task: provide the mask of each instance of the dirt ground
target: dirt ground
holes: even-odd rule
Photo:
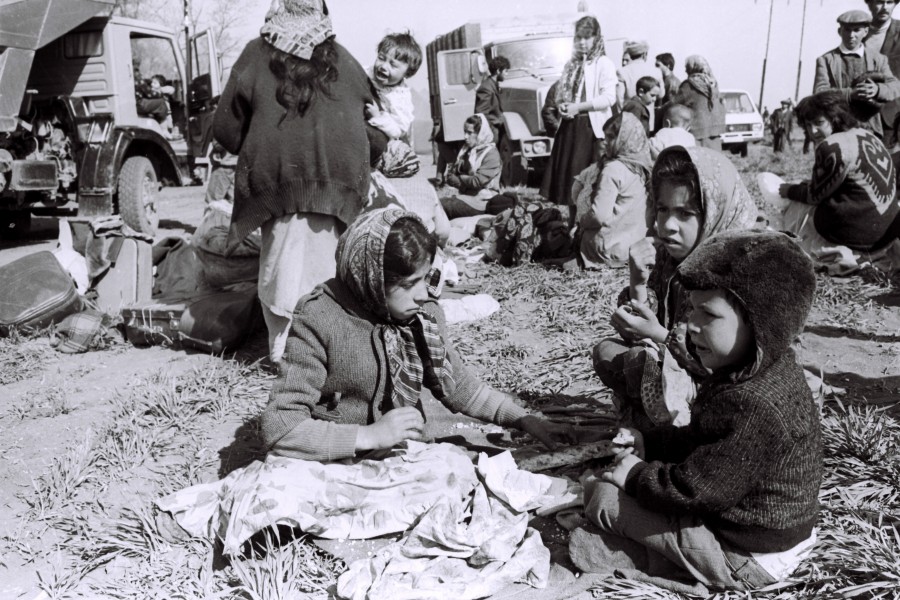
[[[258,362],[265,354],[265,337],[260,331],[225,367],[222,358],[163,347],[135,348],[125,342],[100,351],[72,356],[53,351],[44,337],[0,346],[0,507],[0,598],[68,597],[59,590],[88,589],[80,579],[68,589],[62,580],[72,569],[67,557],[71,546],[89,524],[78,516],[78,507],[135,507],[157,492],[163,473],[194,459],[202,468],[191,476],[211,478],[261,452],[249,421],[264,403],[272,377]],[[603,404],[609,396],[591,376],[585,350],[600,336],[611,307],[598,303],[596,321],[578,324],[566,322],[566,314],[549,314],[547,304],[512,287],[503,289],[504,281],[474,267],[471,282],[490,290],[501,303],[501,312],[482,323],[457,327],[452,333],[473,367],[493,385],[523,392],[541,385],[545,395],[552,394]],[[800,361],[837,389],[839,396],[887,406],[900,399],[900,291],[896,283],[872,274],[839,280],[821,280],[820,297],[799,346]],[[134,401],[136,391],[152,386],[169,389],[174,396],[182,392],[179,382],[203,380],[208,388],[228,386],[231,405],[199,432],[200,425],[179,424],[175,438],[161,442],[133,468],[117,470],[100,485],[90,481],[93,471],[57,468],[62,457],[72,457],[72,448],[91,443],[111,422],[122,428],[123,406]],[[204,210],[202,188],[165,189],[160,209],[162,219],[159,237],[190,234]],[[53,219],[42,219],[28,240],[0,244],[0,265],[39,249],[52,249],[56,233]],[[591,286],[586,303],[602,297],[604,303],[620,289],[625,276],[585,279]],[[486,444],[496,430],[464,421],[446,424],[439,436],[474,430]],[[40,490],[67,489],[80,488],[65,511]],[[735,163],[749,170],[761,165],[770,147],[753,147],[749,158]],[[550,341],[531,322],[539,317],[551,321],[562,337]],[[114,564],[86,577],[110,580],[118,575]],[[558,275],[561,286],[577,280],[578,275]],[[586,339],[577,337],[596,322],[598,330]],[[424,176],[431,175],[430,158],[423,157]],[[554,549],[558,552],[566,540],[558,539]],[[561,346],[559,340],[571,340],[572,347]],[[549,298],[563,288],[545,291]]]

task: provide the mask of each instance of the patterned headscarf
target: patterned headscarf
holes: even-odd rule
[[[577,102],[584,76],[584,66],[588,63],[595,61],[598,57],[605,55],[605,46],[602,32],[598,29],[593,46],[589,52],[583,55],[573,48],[573,55],[564,67],[556,89],[556,105],[571,102]]]
[[[422,221],[416,214],[395,208],[385,208],[361,215],[340,238],[336,254],[338,277],[361,303],[376,316],[390,366],[393,407],[418,406],[423,383],[438,399],[447,396],[442,382],[453,378],[452,368],[436,319],[422,310],[413,319],[400,323],[392,319],[386,305],[386,292],[384,282],[384,255],[386,240],[394,223],[403,217]]]
[[[314,48],[334,36],[332,25],[324,0],[273,0],[260,33],[261,37],[272,46],[291,55],[307,60],[311,59]]]
[[[612,159],[620,161],[630,170],[641,177],[645,182],[649,182],[653,161],[650,154],[649,142],[643,126],[639,119],[630,113],[624,112],[614,117],[612,124],[618,126],[619,131],[612,141],[607,138],[607,144],[612,144],[613,148]]]
[[[718,85],[716,80],[706,59],[699,55],[690,55],[685,60],[685,69],[688,75],[688,81],[691,86],[695,88],[698,92],[707,97],[709,110],[713,110],[715,100],[718,95]]]

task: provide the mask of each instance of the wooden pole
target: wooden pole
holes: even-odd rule
[[[763,64],[760,93],[758,106],[763,106],[763,97],[765,82],[767,62],[769,50],[773,15],[774,5],[774,0],[770,0],[770,12],[768,24],[766,47]]]
[[[802,14],[800,38],[799,42],[798,61],[797,76],[796,80],[795,97],[794,95],[795,103],[799,100],[799,93],[800,81],[802,66],[802,55],[805,26],[805,19],[807,4],[807,0],[804,0]]]

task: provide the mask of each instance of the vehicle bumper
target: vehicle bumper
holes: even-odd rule
[[[762,132],[729,132],[721,135],[722,145],[725,146],[760,142],[763,138]]]

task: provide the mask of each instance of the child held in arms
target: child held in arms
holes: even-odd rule
[[[809,553],[816,541],[817,498],[822,478],[822,444],[818,410],[790,344],[801,331],[812,304],[816,283],[812,262],[790,236],[779,232],[727,231],[704,241],[679,265],[677,276],[689,294],[693,310],[687,327],[692,352],[712,374],[702,383],[688,427],[663,426],[644,433],[624,428],[613,442],[620,445],[612,469],[585,482],[585,515],[600,531],[575,530],[569,542],[573,563],[586,572],[616,572],[680,592],[704,595],[719,590],[750,590],[768,586],[789,576]]]
[[[681,104],[670,104],[663,110],[663,117],[662,126],[649,141],[651,158],[655,161],[664,149],[673,146],[691,147],[696,146],[696,140],[690,131],[693,115],[691,109]]]

